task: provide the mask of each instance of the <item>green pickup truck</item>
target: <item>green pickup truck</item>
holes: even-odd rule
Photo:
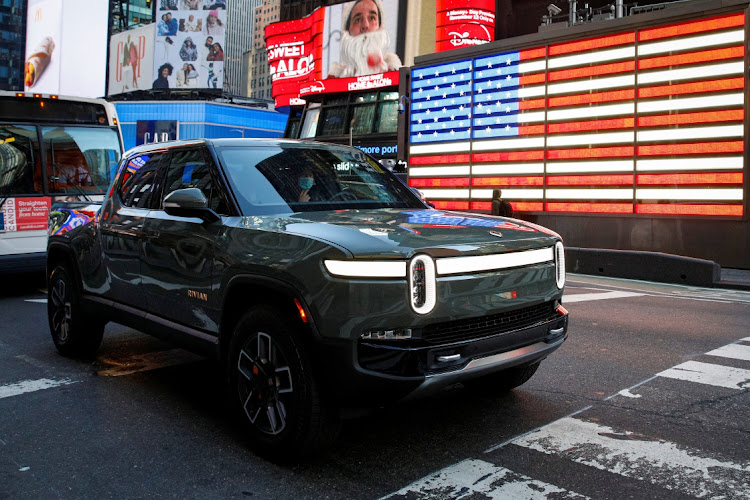
[[[476,384],[490,391],[508,391],[529,379],[543,360],[567,338],[568,313],[561,304],[565,280],[564,250],[560,237],[550,230],[518,220],[432,209],[390,171],[356,148],[302,141],[242,139],[208,139],[147,145],[127,151],[101,207],[54,206],[50,214],[47,257],[49,326],[57,350],[68,357],[93,357],[98,350],[106,323],[112,321],[167,339],[218,360],[225,369],[230,392],[256,452],[282,458],[311,453],[334,441],[343,408],[372,407],[424,395],[457,382]]]

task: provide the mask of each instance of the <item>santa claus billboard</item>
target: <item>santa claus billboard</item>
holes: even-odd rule
[[[398,84],[397,70],[402,66],[401,57],[396,54],[398,0],[357,0],[317,9],[311,15],[301,19],[271,24],[266,28],[265,36],[276,107],[303,104],[305,95],[319,93],[369,89]]]

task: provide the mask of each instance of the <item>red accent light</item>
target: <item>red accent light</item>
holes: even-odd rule
[[[528,60],[542,58],[546,56],[546,52],[545,47],[538,47],[540,48],[528,49],[519,51],[519,60],[523,61]]]
[[[512,186],[543,186],[543,176],[528,176],[510,177],[504,176],[502,177],[486,177],[472,178],[471,182],[473,187],[484,187],[493,186],[497,187]]]
[[[563,80],[585,78],[587,77],[635,71],[635,61],[627,61],[623,62],[572,69],[555,71],[549,72],[549,80],[550,82]]]
[[[624,146],[620,147],[610,147],[588,148],[549,150],[546,157],[551,160],[574,159],[612,158],[621,157],[632,157],[635,149],[631,146]]]
[[[730,184],[743,184],[743,173],[674,173],[672,174],[640,174],[636,175],[636,183],[639,185],[685,185]]]
[[[643,116],[638,118],[638,127],[648,127],[678,125],[686,124],[707,123],[738,121],[744,120],[744,110],[740,109],[736,110],[729,110],[709,112],[702,112],[668,115]]]
[[[489,153],[474,153],[472,156],[474,162],[501,162],[505,161],[510,162],[521,161],[544,160],[544,151],[523,151],[517,152],[507,152],[499,153],[501,152]]]
[[[467,177],[458,177],[454,178],[409,178],[409,186],[414,187],[468,187],[470,184],[470,179]]]
[[[17,92],[19,93],[16,93],[16,97],[25,97],[25,94],[21,92]]]
[[[49,98],[54,100],[58,99],[58,96],[56,95],[50,95]]]
[[[297,298],[294,298],[294,302],[297,308],[300,319],[303,323],[308,323],[308,319],[305,311],[303,307]]]
[[[590,94],[574,95],[570,96],[549,98],[549,107],[556,107],[571,106],[628,100],[633,100],[635,97],[635,89],[627,89],[625,90],[610,91]]]
[[[546,211],[551,212],[568,212],[591,213],[616,213],[620,214],[629,213],[633,213],[633,207],[632,203],[582,203],[578,202],[570,203],[560,202],[555,203],[546,203]]]
[[[669,95],[679,95],[732,90],[743,89],[745,85],[744,77],[707,81],[681,84],[646,87],[638,88],[638,94],[639,98],[648,98],[661,97]]]
[[[515,213],[516,212],[543,212],[543,202],[515,202],[510,203]]]
[[[656,57],[638,60],[638,69],[649,69],[700,63],[705,62],[709,62],[744,57],[744,46],[702,51],[677,55]]]
[[[743,27],[746,19],[743,13],[731,15],[713,18],[700,21],[690,21],[671,25],[663,27],[641,30],[639,33],[639,41],[645,41],[691,34],[718,30],[733,27]]]
[[[620,175],[575,175],[553,176],[547,176],[547,186],[579,186],[622,185],[633,185],[633,174],[622,174]]]
[[[632,116],[627,118],[620,118],[601,120],[595,120],[591,121],[553,124],[548,124],[548,131],[550,134],[559,133],[576,132],[633,128],[635,120]]]
[[[444,155],[422,156],[414,156],[410,157],[409,162],[412,165],[422,165],[445,164],[449,164],[468,163],[470,160],[470,154],[459,154],[457,155]]]
[[[545,107],[545,98],[540,98],[538,99],[532,99],[525,101],[521,101],[519,104],[519,110],[523,111],[526,110],[536,109],[540,109]]]
[[[735,216],[739,217],[743,215],[743,205],[730,205],[708,204],[704,205],[690,204],[636,204],[636,213],[640,214],[661,215],[692,215],[715,216]]]
[[[568,310],[563,307],[562,305],[558,305],[557,309],[556,307],[557,312],[564,316],[565,316],[569,314]]]
[[[38,94],[37,93],[33,94],[33,97],[36,98],[41,98],[42,96],[42,94]]]
[[[728,141],[726,142],[717,142],[699,143],[677,144],[660,145],[638,146],[637,154],[640,156],[659,156],[682,155],[714,154],[721,153],[736,153],[744,151],[744,141]]]
[[[549,53],[551,56],[604,48],[620,45],[635,43],[635,32],[626,33],[602,37],[593,38],[572,42],[563,43],[550,46]]]
[[[469,201],[441,201],[429,200],[434,205],[436,209],[445,210],[469,210]],[[430,225],[426,225],[422,227],[446,227],[444,226]]]

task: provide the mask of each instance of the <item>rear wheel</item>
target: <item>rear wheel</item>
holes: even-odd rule
[[[291,459],[318,451],[333,442],[338,430],[338,419],[330,408],[323,403],[317,382],[314,376],[305,344],[299,336],[295,325],[284,317],[283,313],[269,306],[256,306],[244,315],[235,328],[231,346],[229,364],[229,380],[240,414],[248,428],[250,439],[255,450],[261,454],[280,459]]]
[[[70,272],[65,266],[59,265],[51,273],[48,284],[48,298],[47,305],[49,326],[53,341],[59,352],[65,356],[79,358],[90,358],[94,356],[102,341],[104,325],[102,321],[85,314],[80,303],[80,296],[79,289]]]
[[[503,393],[511,390],[527,382],[535,373],[540,365],[540,361],[524,364],[513,367],[470,381],[469,385],[483,390]]]

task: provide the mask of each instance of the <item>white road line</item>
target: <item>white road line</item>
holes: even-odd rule
[[[404,488],[383,498],[384,499],[403,497],[413,500],[433,500],[472,498],[507,499],[511,498],[524,499],[546,499],[550,497],[564,499],[584,499],[589,498],[531,478],[485,461],[474,459],[469,459],[443,469],[415,482]]]
[[[40,299],[28,299],[24,300],[27,302],[38,303],[46,304],[47,302],[47,298],[44,298]]]
[[[708,355],[741,360],[750,361],[750,346],[739,344],[730,344],[711,351],[706,353]]]
[[[512,442],[516,445],[563,458],[602,470],[643,481],[698,498],[746,498],[750,488],[750,463],[736,463],[670,442],[637,435],[573,418],[563,418]]]
[[[164,351],[151,352],[120,359],[101,357],[100,361],[111,366],[98,372],[98,376],[119,376],[128,375],[139,372],[148,371],[189,363],[205,359],[205,358],[182,349],[177,348]]]
[[[733,389],[745,389],[750,387],[750,370],[741,369],[719,365],[693,361],[688,361],[657,374],[657,376],[699,383],[709,385]]]
[[[46,379],[31,380],[27,380],[12,384],[0,386],[0,399],[15,396],[20,394],[32,392],[70,384],[77,383],[78,381],[67,379],[57,380],[44,378]]]
[[[564,295],[563,299],[563,303],[568,304],[568,303],[577,302],[599,300],[615,299],[619,298],[634,297],[642,296],[647,294],[640,293],[617,291],[609,291],[611,292],[595,293],[591,293]]]

